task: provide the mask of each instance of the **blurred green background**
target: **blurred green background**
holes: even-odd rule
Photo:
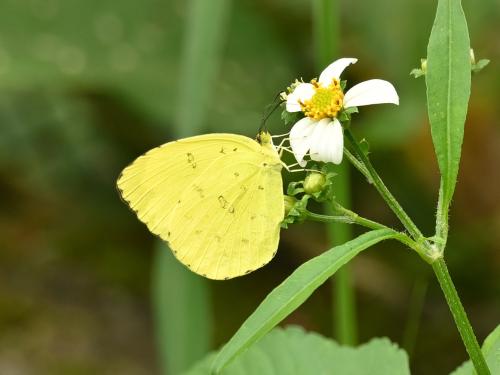
[[[255,136],[264,107],[297,76],[308,80],[315,77],[310,0],[218,0],[219,14],[197,14],[193,9],[205,9],[210,0],[121,0],[0,0],[0,374],[161,374],[161,359],[156,346],[151,280],[155,239],[118,198],[114,183],[121,169],[146,150],[201,127],[200,132],[222,131]],[[432,235],[439,177],[427,122],[424,81],[408,76],[424,55],[435,9],[435,1],[352,0],[341,3],[340,56],[358,57],[360,61],[345,73],[351,84],[373,77],[392,81],[400,94],[401,106],[365,107],[352,123],[355,133],[369,140],[373,160],[390,188],[427,235]],[[464,1],[475,57],[492,59],[492,63],[474,78],[459,181],[451,215],[451,231],[447,255],[448,264],[480,342],[500,321],[500,106],[500,38],[500,5],[497,0]],[[437,283],[419,258],[395,243],[386,242],[356,258],[353,265],[358,305],[360,342],[375,336],[387,336],[410,351],[413,374],[445,374],[467,358]],[[207,281],[209,320],[213,319],[212,349],[224,343],[271,289],[305,261],[329,247],[322,225],[308,223],[283,231],[278,255],[268,266],[245,277],[223,282]],[[330,283],[285,321],[332,336]],[[367,217],[396,226],[396,220],[372,188],[353,172],[353,209]],[[196,43],[197,36],[216,27],[211,51]],[[275,115],[268,125],[275,134],[288,131]],[[423,304],[418,328],[410,311],[418,310]],[[186,130],[190,121],[200,124]],[[193,97],[194,108],[185,107]]]

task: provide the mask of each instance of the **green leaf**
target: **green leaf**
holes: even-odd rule
[[[488,335],[483,344],[482,349],[483,354],[485,357],[488,366],[492,375],[496,375],[500,374],[500,324],[493,332]],[[476,375],[475,371],[470,360],[463,364],[452,373],[449,375]]]
[[[217,355],[213,365],[214,372],[218,373],[232,360],[255,342],[261,338],[275,326],[303,303],[312,293],[341,267],[362,251],[379,242],[396,236],[396,232],[387,229],[368,232],[342,245],[333,248],[305,263],[298,268],[281,284],[272,291],[264,300],[251,316],[247,319],[236,333]]]
[[[446,212],[452,198],[457,178],[468,103],[470,94],[471,78],[470,45],[466,20],[462,8],[460,0],[439,0],[437,11],[428,46],[426,82],[427,86],[427,103],[432,136],[441,174],[443,191],[442,197],[443,207]]]
[[[482,59],[477,62],[478,63],[473,64],[472,69],[473,72],[476,73],[480,72],[480,71],[490,63],[490,60],[488,59]]]
[[[258,374],[273,375],[290,374],[313,375],[321,374],[356,375],[403,375],[410,374],[409,369],[408,358],[405,352],[385,338],[378,338],[356,348],[338,345],[335,341],[326,338],[314,333],[307,333],[301,327],[290,326],[285,329],[278,328],[273,330],[260,341],[250,347],[248,351],[243,354],[220,373],[224,375],[249,375]],[[209,372],[211,363],[215,355],[213,353],[184,375],[205,375]]]
[[[170,249],[162,242],[157,242],[156,252],[153,267],[153,303],[155,318],[158,349],[163,368],[163,374],[177,374],[187,369],[207,354],[210,349],[212,329],[211,300],[209,286],[206,280],[186,269],[173,255]]]
[[[422,69],[418,68],[414,68],[410,73],[411,76],[412,74],[414,78],[418,78],[425,75],[425,73]]]
[[[300,118],[300,114],[297,112],[290,112],[286,111],[285,107],[285,103],[282,104],[283,109],[281,113],[281,119],[284,121],[285,125],[292,125],[296,123]]]

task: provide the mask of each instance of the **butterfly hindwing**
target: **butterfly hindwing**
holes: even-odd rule
[[[167,227],[171,229],[169,241],[178,258],[192,270],[207,277],[217,279],[235,277],[257,269],[271,260],[277,247],[280,223],[283,218],[283,206],[280,165],[275,164],[273,168],[271,163],[277,161],[268,158],[263,154],[242,152],[231,156],[231,163],[223,159],[218,160],[184,193],[183,198],[169,219]]]

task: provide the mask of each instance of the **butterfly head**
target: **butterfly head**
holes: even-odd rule
[[[273,154],[277,152],[276,148],[273,143],[271,134],[266,130],[260,130],[256,137],[256,141],[265,149],[269,151]]]
[[[262,130],[257,134],[256,138],[257,142],[261,144],[262,146],[271,145],[272,145],[272,139],[271,135],[268,131],[264,130]]]

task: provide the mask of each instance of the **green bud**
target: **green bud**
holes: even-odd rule
[[[297,200],[295,197],[287,195],[284,195],[284,200],[285,216],[287,216],[292,208],[293,208]]]
[[[326,178],[324,174],[316,172],[311,172],[313,173],[308,174],[305,179],[303,184],[304,190],[306,194],[313,194],[322,191],[326,181]]]
[[[476,63],[475,54],[473,49],[471,47],[469,52],[470,56],[470,59],[471,65],[475,65]]]
[[[421,69],[424,74],[426,74],[427,70],[427,59],[421,59]]]

